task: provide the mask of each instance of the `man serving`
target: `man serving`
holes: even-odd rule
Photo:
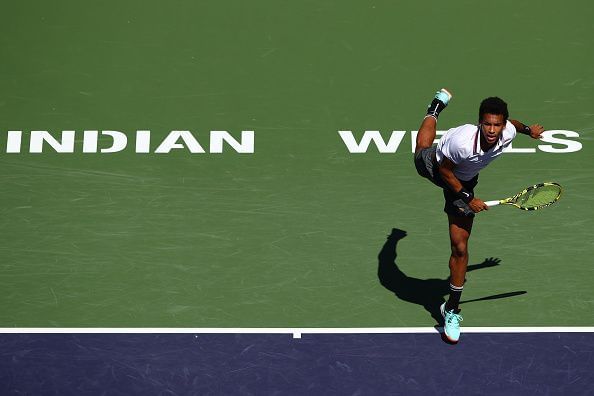
[[[437,92],[428,109],[417,136],[414,162],[418,173],[442,189],[445,201],[444,210],[448,216],[451,253],[449,262],[450,274],[450,297],[440,308],[444,321],[444,334],[449,341],[455,343],[459,341],[461,316],[458,306],[463,288],[468,261],[468,241],[471,231],[475,213],[488,209],[487,205],[479,198],[474,196],[474,189],[478,182],[479,171],[502,154],[505,148],[509,146],[518,131],[535,139],[539,139],[544,129],[540,124],[528,126],[518,121],[508,119],[509,115],[506,102],[497,97],[490,97],[482,101],[479,108],[478,125],[467,124],[448,130],[441,138],[437,146],[433,146],[439,114],[448,104],[453,95],[444,88]]]

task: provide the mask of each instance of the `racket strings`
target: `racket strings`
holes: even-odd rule
[[[549,205],[553,203],[559,198],[561,191],[560,187],[556,185],[545,185],[526,191],[519,196],[517,200],[518,205],[523,208],[536,208],[545,206]]]

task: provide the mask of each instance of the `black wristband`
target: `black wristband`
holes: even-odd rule
[[[456,195],[466,203],[470,203],[474,197],[474,194],[464,188],[462,188]]]
[[[527,135],[531,135],[531,130],[529,126],[525,125],[524,126],[520,131],[522,133]]]

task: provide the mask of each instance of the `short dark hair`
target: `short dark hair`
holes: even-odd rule
[[[490,97],[483,100],[480,105],[479,112],[479,122],[481,121],[484,114],[488,114],[503,115],[506,121],[508,119],[509,115],[507,107],[507,103],[498,97]]]

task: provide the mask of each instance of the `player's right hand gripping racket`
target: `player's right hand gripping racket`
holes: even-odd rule
[[[552,204],[559,200],[562,192],[562,188],[559,184],[551,182],[545,182],[528,187],[519,193],[511,197],[502,200],[486,201],[485,204],[490,207],[502,204],[512,205],[523,210],[535,210],[543,208]]]

